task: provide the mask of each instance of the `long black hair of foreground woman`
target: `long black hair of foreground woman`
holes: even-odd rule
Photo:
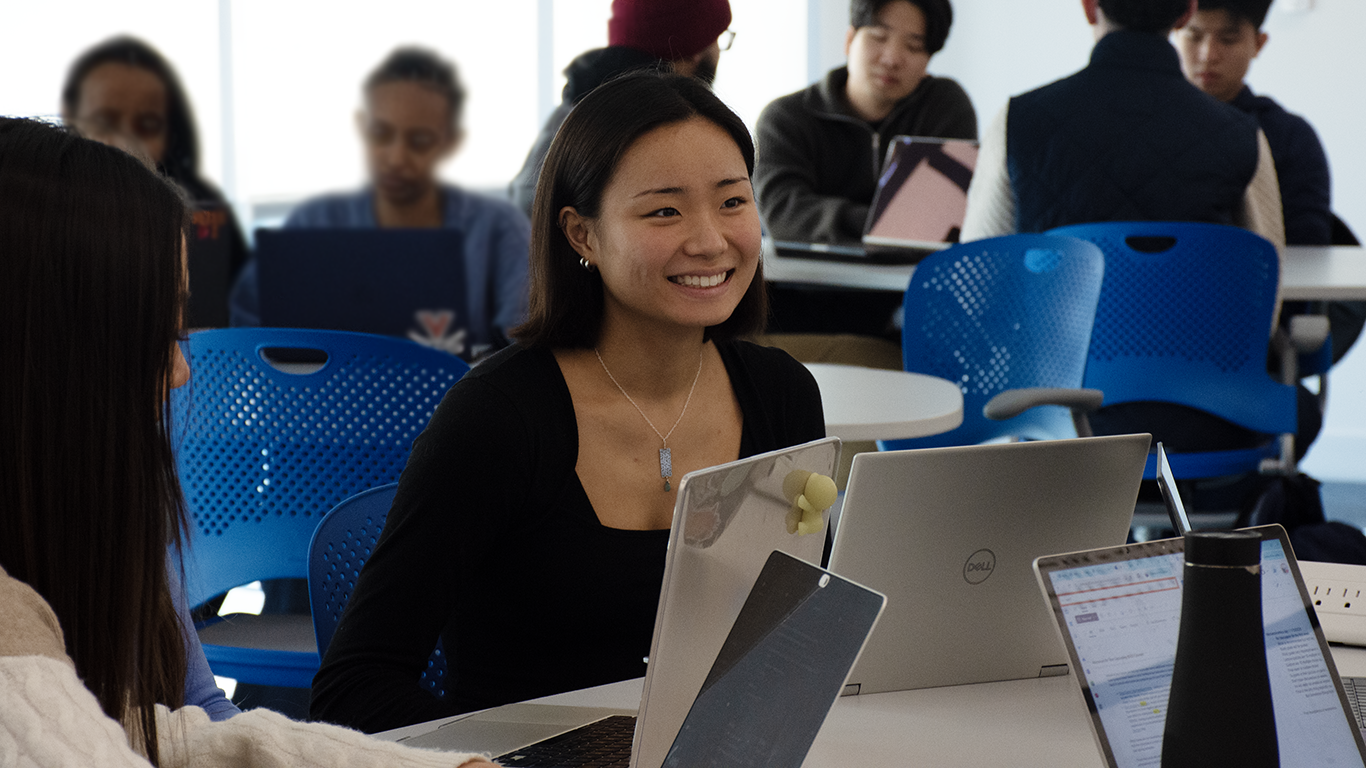
[[[182,629],[169,595],[167,546],[179,544],[187,523],[162,404],[171,385],[186,282],[182,250],[189,217],[179,192],[127,153],[34,121],[0,118],[0,567],[38,592],[56,613],[77,672],[107,714],[121,723],[157,764],[155,705],[181,706],[186,666]]]

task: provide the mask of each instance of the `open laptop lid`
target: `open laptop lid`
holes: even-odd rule
[[[488,341],[471,337],[470,306],[463,255],[463,236],[459,231],[447,229],[258,229],[256,235],[260,320],[262,326],[345,330],[408,338],[421,344],[470,358],[472,345]]]
[[[776,550],[812,564],[819,564],[825,539],[824,531],[807,535],[788,532],[788,515],[794,503],[784,493],[784,483],[794,471],[833,475],[841,446],[837,437],[824,439],[687,474],[680,483],[664,576],[631,761],[631,766],[661,766],[703,685],[769,555]]]
[[[1068,658],[1047,615],[1037,610],[1032,563],[1037,556],[1067,549],[1121,544],[1127,536],[1150,443],[1148,434],[856,454],[828,567],[888,596],[888,607],[850,677],[850,693],[868,693],[1064,674]]]
[[[1169,464],[1163,444],[1158,441],[1157,446],[1157,483],[1172,524],[1173,531],[1179,536],[1191,530],[1191,525],[1178,489],[1174,475]]]
[[[839,458],[840,440],[827,438],[686,474],[679,484],[660,600],[634,738],[631,766],[660,767],[704,684],[769,556],[777,550],[809,563],[818,563],[825,539],[824,531],[803,536],[788,532],[787,518],[792,506],[783,485],[794,472],[832,474]],[[401,736],[404,743],[419,747],[503,754],[620,712],[594,707],[572,707],[515,702]]]
[[[665,759],[663,768],[696,768],[700,766],[725,766],[729,768],[799,768],[886,602],[884,596],[782,552],[774,550],[762,570]]]
[[[958,242],[965,215],[967,190],[977,161],[978,147],[976,142],[967,140],[898,136],[888,146],[886,159],[865,227],[863,242],[869,253],[891,250],[918,252],[922,256]]]
[[[1166,707],[1179,630],[1184,563],[1183,540],[1176,538],[1038,558],[1033,568],[1071,658],[1099,748],[1111,768],[1157,765],[1160,758]],[[1366,751],[1284,530],[1279,525],[1250,528],[1262,535],[1262,606],[1275,719],[1282,766],[1366,766]]]

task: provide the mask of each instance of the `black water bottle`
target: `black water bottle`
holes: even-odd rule
[[[1178,642],[1166,717],[1162,749],[1161,768],[1216,768],[1227,765],[1242,768],[1276,768],[1280,761],[1267,665],[1262,614],[1260,562],[1261,538],[1256,532],[1186,532],[1183,594]]]

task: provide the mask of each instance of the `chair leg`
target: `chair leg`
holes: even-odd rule
[[[1264,475],[1282,476],[1289,477],[1298,474],[1297,464],[1295,456],[1295,435],[1288,433],[1279,436],[1279,458],[1272,458],[1264,459],[1259,468],[1260,473]]]

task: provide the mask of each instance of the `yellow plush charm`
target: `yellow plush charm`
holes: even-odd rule
[[[838,492],[836,485],[830,477],[804,470],[794,470],[788,474],[783,483],[784,496],[793,503],[786,519],[788,533],[804,535],[820,532],[824,527],[823,512],[836,502]]]

